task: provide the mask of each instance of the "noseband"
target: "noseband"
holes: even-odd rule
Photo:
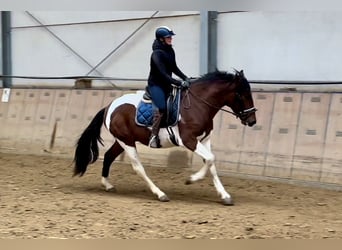
[[[248,109],[246,109],[242,111],[237,114],[236,114],[232,112],[232,113],[238,117],[243,120],[247,118],[251,113],[254,113],[258,110],[254,107]]]
[[[238,117],[242,120],[248,119],[246,118],[252,113],[254,113],[258,110],[254,107],[246,109],[245,109],[241,111],[237,114],[234,113],[234,114],[238,119]],[[241,96],[239,93],[234,94],[236,95],[236,96],[239,101],[239,102],[243,103]]]

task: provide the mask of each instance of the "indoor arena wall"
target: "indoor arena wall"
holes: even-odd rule
[[[296,92],[257,92],[253,92],[255,105],[258,109],[257,114],[257,125],[251,128],[241,125],[240,121],[231,115],[220,111],[215,118],[214,132],[212,138],[212,147],[216,157],[216,164],[221,174],[234,175],[266,179],[270,178],[282,181],[305,183],[333,187],[342,187],[342,110],[342,93]],[[79,136],[100,108],[109,104],[111,100],[129,91],[80,89],[12,89],[9,98],[9,102],[0,102],[0,151],[13,151],[31,154],[50,154],[72,158],[75,144]],[[138,145],[141,158],[143,164],[164,167],[174,167],[197,168],[202,165],[202,159],[183,148],[152,150],[142,145]],[[101,156],[113,141],[111,136],[104,128],[102,133],[105,143],[105,147],[101,148]],[[123,155],[119,160],[128,162],[127,158]]]

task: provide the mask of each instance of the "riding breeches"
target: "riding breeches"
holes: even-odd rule
[[[153,103],[159,110],[159,112],[164,113],[166,112],[166,101],[167,95],[164,90],[160,87],[156,85],[149,85],[149,91],[151,95]]]

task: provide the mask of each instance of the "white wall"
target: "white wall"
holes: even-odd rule
[[[342,17],[341,12],[316,11],[314,12],[260,12],[230,13],[220,14],[218,18],[218,62],[219,68],[228,69],[232,67],[245,69],[250,79],[259,80],[274,80],[295,81],[299,80],[308,81],[342,81]]]
[[[218,17],[218,69],[231,71],[233,68],[244,69],[249,80],[313,81],[340,81],[342,77],[342,16],[340,12],[317,11],[313,12],[256,12],[220,13]],[[104,63],[98,68],[105,76],[123,78],[147,78],[149,69],[149,60],[155,28],[161,25],[167,25],[174,29],[176,36],[174,40],[174,45],[179,66],[188,76],[198,76],[199,72],[200,38],[200,27],[201,23],[198,11],[162,11],[157,15],[158,19],[153,19]],[[64,24],[48,27],[54,32],[78,53],[94,66],[106,56],[146,20],[137,18],[146,18],[152,15],[155,11],[145,11],[71,12],[53,12],[31,12],[45,24]],[[14,28],[12,33],[13,75],[51,76],[84,75],[92,69],[83,62],[67,49],[42,27],[28,27],[36,24],[25,12],[16,11],[12,13],[12,24]],[[31,80],[15,79],[13,84],[46,85],[74,85],[72,80],[63,81],[51,80]],[[138,86],[142,82],[125,82],[115,81],[116,84]],[[71,23],[104,21],[112,22],[67,25]],[[108,82],[96,81],[96,86],[108,86]],[[338,91],[342,86],[335,86]]]
[[[149,63],[155,29],[159,26],[166,25],[173,29],[176,34],[174,41],[178,65],[188,75],[198,75],[199,66],[199,51],[200,19],[199,15],[181,15],[188,14],[194,14],[194,12],[161,12],[156,16],[173,16],[164,18],[157,18],[150,21],[108,59],[97,68],[102,74],[108,77],[129,78],[147,78],[149,71]],[[138,28],[146,19],[135,19],[151,17],[154,11],[138,12],[121,12],[33,12],[31,13],[45,24],[59,24],[113,20],[112,22],[108,22],[68,25],[49,26],[49,29],[59,37],[92,65],[96,65]],[[14,12],[12,17],[14,29],[12,33],[13,49],[13,75],[48,76],[85,75],[92,69],[42,27],[28,27],[36,24],[31,17],[24,12]],[[14,83],[18,85],[42,83],[53,86],[58,80],[30,80],[16,79]],[[62,84],[72,85],[73,81],[58,81]],[[96,85],[105,85],[108,83],[96,81]]]

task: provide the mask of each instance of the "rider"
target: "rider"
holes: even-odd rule
[[[153,102],[157,108],[154,112],[152,131],[149,143],[149,146],[153,148],[160,148],[160,141],[158,136],[160,128],[160,123],[164,114],[166,113],[166,101],[172,90],[172,84],[184,88],[188,88],[190,83],[188,77],[177,67],[174,50],[172,47],[172,38],[175,34],[171,29],[165,26],[161,26],[155,30],[155,39],[152,46],[153,50],[150,61],[150,71],[148,79],[148,88]],[[172,72],[183,80],[183,81],[172,78]]]

